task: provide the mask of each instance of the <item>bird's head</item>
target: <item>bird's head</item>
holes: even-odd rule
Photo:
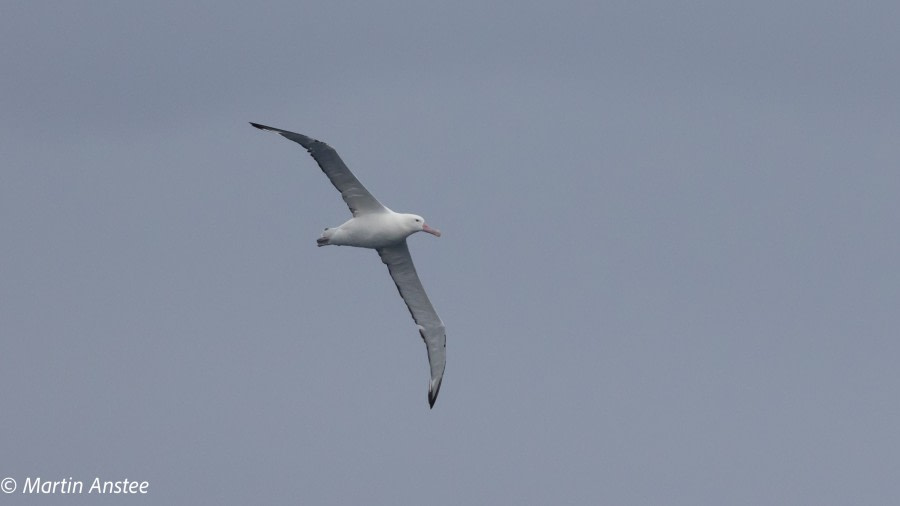
[[[406,223],[412,232],[413,233],[420,231],[423,231],[439,237],[441,236],[441,232],[438,230],[431,227],[426,224],[424,219],[420,216],[412,214],[406,214],[405,219]]]

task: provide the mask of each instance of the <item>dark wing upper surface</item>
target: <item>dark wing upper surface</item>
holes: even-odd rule
[[[258,129],[272,131],[303,146],[315,160],[334,186],[340,192],[343,199],[348,206],[354,217],[362,214],[386,212],[387,208],[374,198],[350,170],[332,147],[325,143],[300,134],[251,122],[250,124]]]

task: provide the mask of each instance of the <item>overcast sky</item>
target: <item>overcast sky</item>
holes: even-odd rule
[[[123,504],[772,504],[890,504],[900,502],[900,371],[900,233],[900,35],[898,2],[507,2],[384,2],[3,2],[0,21],[0,477],[57,479],[147,480],[149,496],[120,498]],[[445,235],[416,234],[408,242],[424,285],[447,327],[447,367],[438,403],[428,410],[426,350],[385,268],[371,250],[314,246],[321,229],[342,223],[350,213],[311,158],[296,144],[249,127],[249,120],[303,133],[330,143],[376,197],[394,210],[419,213]],[[16,491],[3,504],[63,503]],[[64,504],[98,504],[85,494],[64,498]]]

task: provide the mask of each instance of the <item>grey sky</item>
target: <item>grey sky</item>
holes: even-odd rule
[[[292,2],[240,6],[221,3],[5,2],[0,17],[0,215],[0,477],[149,480],[150,496],[123,499],[136,504],[232,503],[371,504],[891,504],[900,500],[899,388],[900,259],[900,70],[897,2],[444,2]],[[320,230],[348,219],[347,208],[308,155],[296,145],[248,126],[250,120],[303,133],[332,144],[373,194],[392,209],[422,214],[444,237],[413,236],[409,244],[426,289],[448,328],[448,365],[438,403],[428,410],[426,351],[383,265],[372,251],[314,246]],[[57,503],[60,499],[16,494],[1,497],[5,504]],[[65,497],[66,504],[96,504],[96,497]]]

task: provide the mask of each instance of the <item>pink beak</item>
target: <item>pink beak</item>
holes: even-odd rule
[[[423,226],[422,230],[425,232],[435,235],[435,236],[439,237],[441,236],[441,232],[440,231],[429,226],[427,224],[423,224]]]

